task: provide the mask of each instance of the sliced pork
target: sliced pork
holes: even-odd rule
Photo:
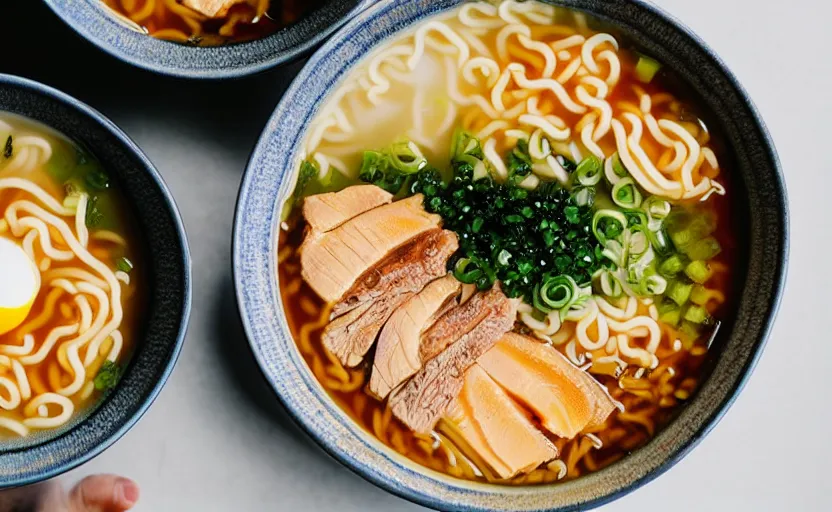
[[[457,237],[453,232],[437,229],[421,234],[395,250],[367,272],[357,284],[355,294],[338,304],[349,304],[354,308],[344,315],[336,318],[324,329],[322,344],[346,366],[353,367],[359,364],[376,339],[381,329],[396,309],[410,299],[428,283],[446,274],[447,261],[457,248]]]
[[[513,397],[532,411],[546,429],[559,437],[572,438],[587,427],[603,423],[614,408],[614,403],[603,387],[588,374],[574,365],[556,349],[528,337],[509,332],[492,348],[477,360],[477,364]]]
[[[441,426],[443,432],[473,460],[480,462],[477,466],[490,468],[494,473],[491,478],[507,479],[532,470],[556,457],[557,449],[530,420],[527,413],[520,408],[499,385],[494,382],[481,367],[475,365],[467,370],[459,397],[453,402]]]
[[[447,410],[452,400],[458,395],[463,383],[464,372],[475,363],[478,358],[492,347],[500,337],[512,328],[516,313],[516,301],[508,299],[501,291],[498,286],[494,286],[491,290],[482,294],[483,298],[482,307],[488,309],[489,313],[469,331],[463,334],[435,357],[426,363],[422,369],[404,385],[391,393],[389,400],[389,404],[394,415],[412,430],[419,433],[429,433],[438,420]],[[444,315],[453,314],[453,310]]]
[[[361,276],[333,308],[333,314],[337,316],[368,302],[374,301],[385,295],[398,293],[402,290],[417,291],[430,281],[446,274],[448,260],[458,248],[458,239],[453,231],[434,229],[419,235],[390,253]]]
[[[441,221],[441,216],[427,213],[422,206],[422,194],[378,207],[356,216],[332,230],[322,234],[312,231],[301,246],[302,275],[315,292],[326,302],[336,302],[352,287],[357,280],[391,251],[418,235],[438,227]]]
[[[356,185],[344,189],[338,192],[319,194],[305,198],[303,204],[303,216],[312,230],[320,232],[327,232],[341,225],[354,217],[384,204],[389,204],[392,200],[392,194],[374,185]]]
[[[419,351],[421,333],[450,307],[455,306],[462,286],[452,275],[447,275],[430,283],[421,291],[406,302],[394,312],[381,332],[378,340],[369,388],[369,392],[380,399],[385,398],[395,387],[414,374],[423,366]]]

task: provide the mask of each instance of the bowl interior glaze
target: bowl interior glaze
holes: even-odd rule
[[[785,188],[776,152],[761,118],[740,85],[713,52],[689,30],[650,4],[631,0],[564,0],[553,3],[582,10],[616,27],[619,33],[659,60],[681,78],[709,114],[709,120],[724,138],[736,192],[743,196],[738,207],[738,228],[747,234],[739,263],[744,270],[739,283],[735,318],[719,330],[717,350],[704,383],[676,418],[645,446],[606,469],[559,484],[529,487],[507,487],[457,480],[418,466],[377,442],[335,404],[317,382],[291,339],[281,302],[276,275],[276,254],[281,202],[291,191],[299,149],[306,135],[306,127],[346,73],[372,49],[397,32],[425,18],[460,4],[460,0],[388,0],[377,3],[344,26],[313,56],[281,100],[252,155],[241,189],[236,215],[233,248],[235,280],[240,310],[253,352],[267,379],[294,419],[331,455],[360,475],[384,489],[421,504],[441,510],[583,510],[611,501],[649,482],[681,459],[714,427],[741,390],[763,348],[777,310],[785,278],[788,249],[788,212]]]
[[[0,447],[0,488],[24,485],[47,479],[69,470],[97,455],[113,443],[135,424],[157,396],[173,368],[183,343],[191,305],[191,264],[184,228],[176,206],[160,175],[141,151],[121,130],[95,110],[59,91],[29,80],[0,74],[0,110],[23,116],[53,128],[91,151],[119,184],[123,196],[128,202],[145,249],[144,261],[147,292],[141,326],[124,374],[116,389],[90,410],[80,412],[78,421],[54,435],[45,435],[30,443]]]
[[[157,39],[137,30],[107,7],[101,0],[43,0],[57,15],[80,35],[100,48],[123,61],[157,73],[187,78],[210,79],[236,78],[260,72],[299,57],[317,46],[350,17],[368,5],[373,0],[332,0],[295,23],[264,38],[246,42],[210,47],[198,47]]]

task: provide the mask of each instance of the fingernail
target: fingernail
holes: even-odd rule
[[[137,502],[139,498],[139,487],[131,480],[122,478],[118,481],[117,485],[122,498],[126,505],[131,506]]]

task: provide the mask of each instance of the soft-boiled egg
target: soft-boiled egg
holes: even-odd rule
[[[19,326],[25,320],[31,309],[39,290],[40,282],[38,271],[34,263],[22,248],[12,240],[0,236],[0,335],[6,333]]]

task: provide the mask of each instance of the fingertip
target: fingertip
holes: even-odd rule
[[[120,477],[116,483],[117,491],[122,506],[130,508],[138,502],[140,493],[138,485],[130,479]]]

